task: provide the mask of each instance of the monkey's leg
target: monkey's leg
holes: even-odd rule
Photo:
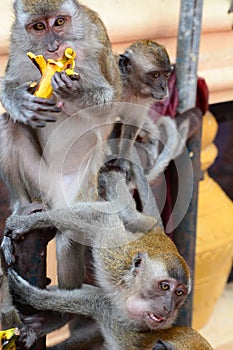
[[[84,277],[85,272],[83,264],[84,260],[85,246],[82,245],[71,239],[67,237],[65,232],[58,232],[56,236],[57,263],[58,277],[58,284],[60,288],[65,289],[69,289],[80,288],[82,284]]]

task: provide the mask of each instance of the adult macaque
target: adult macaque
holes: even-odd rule
[[[29,204],[38,201],[50,208],[61,208],[74,203],[78,200],[96,200],[97,191],[92,184],[97,172],[103,161],[105,142],[108,138],[115,116],[114,108],[109,105],[121,98],[121,82],[119,69],[115,61],[105,27],[96,13],[74,0],[34,1],[14,0],[15,20],[12,27],[10,51],[6,73],[1,85],[1,101],[8,114],[1,117],[0,134],[0,160],[1,174],[9,190],[14,214],[32,210]],[[42,55],[47,59],[57,60],[63,56],[64,50],[69,47],[76,51],[76,69],[80,76],[68,76],[65,72],[55,73],[52,79],[53,97],[49,99],[39,98],[33,95],[30,83],[41,79],[39,71],[27,56],[27,52],[31,51],[36,55]],[[57,233],[58,277],[60,288],[73,288],[81,285],[84,273],[83,252],[84,248],[78,244],[74,244],[63,234]],[[69,258],[69,266],[65,263]]]
[[[161,331],[170,327],[175,321],[179,307],[183,304],[191,288],[190,274],[187,265],[178,252],[173,242],[167,236],[160,227],[155,226],[147,232],[132,233],[126,230],[122,221],[112,209],[112,203],[106,202],[106,212],[102,212],[97,208],[101,203],[95,202],[92,207],[84,207],[79,203],[71,209],[54,210],[43,213],[36,213],[29,216],[13,216],[7,222],[7,226],[16,238],[31,229],[54,226],[62,230],[69,228],[73,230],[72,239],[81,240],[78,236],[83,234],[89,241],[89,245],[93,246],[94,263],[98,287],[85,285],[80,289],[69,291],[59,290],[51,291],[39,289],[31,286],[13,271],[9,273],[12,290],[18,295],[23,303],[29,304],[39,309],[81,314],[94,317],[98,323],[104,338],[103,349],[135,349],[139,347],[143,349],[160,349],[160,346],[174,346],[169,349],[186,349],[193,349],[190,344],[202,345],[204,349],[212,349],[194,330],[187,329],[187,343],[185,342],[185,329],[172,329]],[[118,181],[120,174],[109,173],[105,174],[107,183],[108,179]],[[177,333],[184,336],[177,340]],[[188,340],[195,335],[193,343]]]
[[[97,200],[96,177],[99,166],[102,166],[106,145],[115,117],[114,102],[121,99],[121,81],[119,69],[114,57],[105,27],[97,14],[75,0],[14,0],[15,19],[12,28],[9,58],[5,75],[1,83],[0,99],[7,112],[0,118],[0,173],[10,193],[12,214],[28,213],[44,206],[48,208],[61,208],[72,205],[78,201]],[[73,242],[64,233],[58,232],[56,241],[59,287],[70,289],[81,286],[85,272],[84,249],[83,242]],[[41,77],[39,70],[27,56],[27,51],[37,55],[43,55],[46,60],[50,59],[59,60],[70,46],[76,53],[75,70],[79,75],[68,76],[65,72],[56,73],[52,79],[53,96],[49,99],[35,97],[31,83],[40,81]],[[8,252],[8,263],[11,259],[11,251]],[[2,244],[7,245],[7,237]]]

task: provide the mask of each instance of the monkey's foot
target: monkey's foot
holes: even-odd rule
[[[20,214],[25,215],[29,215],[33,213],[40,212],[45,210],[45,208],[43,204],[44,203],[35,202],[33,202],[24,207],[20,213]]]

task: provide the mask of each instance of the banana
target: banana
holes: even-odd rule
[[[75,65],[75,59],[76,55],[75,51],[71,48],[67,48],[64,52],[63,58],[57,61],[52,59],[47,60],[41,55],[35,55],[34,53],[30,52],[27,53],[28,56],[40,71],[42,76],[34,95],[38,97],[46,98],[50,98],[52,94],[52,90],[51,79],[53,75],[57,72],[65,71],[69,75],[78,75],[78,73],[74,71]],[[31,86],[32,87],[36,86],[34,82]]]

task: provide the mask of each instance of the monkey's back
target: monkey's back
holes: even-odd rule
[[[167,349],[176,350],[213,350],[210,344],[195,330],[189,327],[172,327],[166,330],[152,331],[151,330],[145,331],[128,331],[126,335],[123,325],[119,330],[120,334],[119,338],[119,349],[138,350],[136,349],[145,350],[157,350],[156,344],[163,342]],[[158,345],[158,349],[162,349],[159,345]]]

